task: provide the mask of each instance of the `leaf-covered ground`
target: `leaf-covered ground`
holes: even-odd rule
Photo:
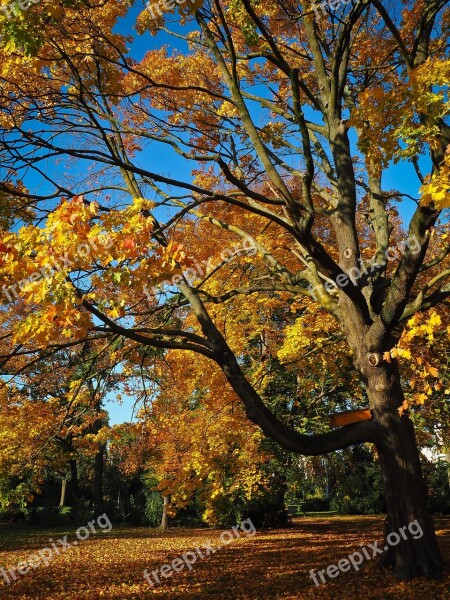
[[[320,570],[358,550],[361,544],[369,544],[380,540],[382,517],[307,517],[295,519],[295,526],[289,529],[258,531],[254,537],[242,537],[196,563],[191,572],[185,569],[151,588],[143,577],[143,569],[153,570],[197,546],[205,546],[209,539],[214,547],[219,545],[220,531],[203,529],[175,529],[164,535],[152,529],[115,527],[108,533],[96,534],[53,559],[47,567],[40,566],[8,586],[0,575],[0,599],[44,599],[48,600],[73,599],[77,600],[101,598],[123,600],[134,598],[189,599],[209,598],[234,599],[318,599],[441,600],[450,599],[450,574],[447,570],[445,579],[438,583],[420,579],[410,583],[396,582],[390,574],[374,568],[374,561],[365,561],[358,573],[352,570],[319,587],[315,586],[309,576],[310,569]],[[49,544],[49,538],[56,539],[67,533],[69,543],[75,539],[74,531],[61,529],[35,530],[3,525],[0,529],[0,566],[14,565]],[[441,547],[448,562],[450,558],[450,518],[437,518],[436,521]]]

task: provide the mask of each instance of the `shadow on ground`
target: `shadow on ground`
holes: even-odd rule
[[[396,582],[390,573],[376,569],[374,561],[366,561],[358,572],[341,573],[327,584],[316,587],[310,578],[310,569],[321,570],[368,544],[381,540],[383,517],[347,517],[315,518],[296,518],[292,528],[259,531],[253,536],[242,535],[240,539],[219,548],[221,531],[206,529],[175,529],[164,535],[152,529],[115,527],[110,533],[101,532],[55,556],[47,566],[40,566],[7,585],[0,574],[0,600],[47,600],[92,600],[100,598],[122,600],[147,598],[191,600],[204,598],[235,599],[277,599],[334,600],[338,598],[373,600],[450,600],[450,575],[438,583],[420,579],[410,583]],[[50,544],[49,538],[56,539],[67,533],[69,543],[75,540],[75,532],[64,528],[55,528],[43,531],[31,530],[0,526],[0,566],[12,566]],[[204,554],[209,541],[217,551],[196,562],[191,570],[185,569],[151,587],[142,576],[145,568],[151,572],[197,546]],[[450,518],[439,518],[436,522],[441,547],[448,562],[450,556]]]

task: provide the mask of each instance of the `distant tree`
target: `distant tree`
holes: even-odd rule
[[[382,559],[401,578],[441,575],[443,565],[427,503],[413,424],[407,413],[409,405],[423,405],[443,388],[439,376],[439,348],[447,341],[449,257],[447,209],[450,205],[449,61],[446,54],[449,16],[446,0],[395,1],[363,0],[317,11],[311,2],[233,0],[189,3],[180,9],[189,27],[175,26],[172,48],[165,46],[136,59],[128,54],[128,41],[114,25],[126,11],[125,2],[111,1],[91,6],[68,6],[45,17],[46,8],[38,6],[32,26],[41,28],[34,40],[20,28],[21,17],[0,27],[9,34],[2,43],[0,156],[4,169],[3,192],[35,204],[35,224],[1,232],[3,304],[19,306],[24,318],[5,327],[13,348],[4,352],[3,361],[98,340],[106,348],[111,339],[121,338],[124,355],[146,360],[142,347],[186,351],[186,364],[215,364],[214,377],[223,379],[223,392],[264,434],[292,453],[315,456],[363,443],[375,444],[380,461],[388,516],[386,535],[418,519],[424,536],[389,547]],[[365,397],[375,418],[327,432],[305,419],[303,424],[293,423],[264,399],[264,388],[272,373],[266,347],[278,345],[285,368],[311,371],[319,387],[323,371],[340,381],[343,366],[353,361],[357,402]],[[400,162],[417,180],[421,199],[411,195],[409,181],[398,182],[399,189],[387,190],[381,178],[392,162]],[[169,150],[192,165],[192,178],[184,175],[176,162],[163,173],[154,166],[154,156]],[[163,15],[153,22],[147,9],[137,18],[138,31],[156,30],[171,17]],[[406,231],[399,228],[395,201],[413,209]],[[292,326],[282,319],[268,330],[269,315],[279,311],[298,315]],[[309,402],[328,401],[329,378],[324,389],[304,392]],[[247,356],[256,342],[260,347],[260,370],[248,368]],[[410,389],[402,378],[400,367],[416,373]],[[234,431],[226,428],[216,443],[233,442]],[[44,276],[38,270],[57,263],[57,267]],[[31,181],[29,172],[39,178],[42,186]]]

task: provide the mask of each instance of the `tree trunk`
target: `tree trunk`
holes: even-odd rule
[[[67,480],[65,477],[61,482],[61,494],[59,506],[60,508],[65,506],[66,493],[67,485]]]
[[[384,551],[378,565],[392,567],[397,578],[404,580],[419,576],[437,578],[442,574],[443,562],[439,549],[432,519],[427,503],[427,493],[423,478],[418,449],[412,422],[406,414],[400,416],[398,408],[402,406],[404,399],[396,364],[380,367],[376,378],[369,377],[368,393],[379,427],[378,441],[376,443],[381,467],[387,512],[385,528]]]
[[[161,522],[159,529],[162,531],[167,531],[168,529],[168,506],[170,503],[170,495],[165,495],[163,499],[163,510]]]
[[[105,445],[101,445],[98,451],[95,456],[94,475],[94,508],[96,516],[104,512],[103,487],[104,456],[105,449]]]
[[[385,429],[384,439],[377,445],[383,478],[385,499],[388,513],[385,528],[385,552],[380,561],[380,566],[391,566],[399,579],[405,580],[419,576],[431,578],[439,577],[442,573],[443,563],[437,542],[432,518],[427,505],[427,494],[422,475],[420,461],[412,423],[406,415],[399,419],[387,419],[387,423],[382,425]],[[401,538],[397,545],[393,546],[399,537]],[[396,532],[390,538],[391,532]],[[404,528],[404,535],[400,532]]]
[[[450,486],[450,451],[447,451],[445,456],[447,463],[447,471],[449,484]]]
[[[72,459],[69,461],[71,474],[70,483],[70,489],[72,497],[72,504],[76,506],[78,499],[79,501],[80,494],[78,478],[78,471],[76,459]]]

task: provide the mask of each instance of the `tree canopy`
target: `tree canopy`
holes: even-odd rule
[[[26,11],[1,18],[0,143],[2,210],[0,241],[2,348],[6,408],[15,378],[39,361],[50,368],[55,353],[81,353],[87,344],[120,368],[123,378],[140,373],[154,381],[148,413],[161,419],[169,405],[170,435],[162,443],[177,446],[194,426],[199,441],[206,430],[209,447],[190,459],[223,456],[229,441],[246,439],[240,459],[247,463],[260,430],[284,449],[306,455],[319,455],[360,443],[374,443],[380,456],[389,518],[388,533],[416,518],[423,522],[424,539],[389,549],[384,560],[402,577],[440,574],[442,563],[426,504],[412,422],[427,426],[448,441],[448,385],[447,360],[450,284],[448,225],[450,161],[448,25],[450,14],[445,0],[391,1],[365,0],[318,7],[309,2],[238,0],[169,4],[156,19],[149,8],[117,2],[64,2],[55,9],[44,0]],[[368,405],[374,418],[330,431],[324,417],[327,411]],[[91,378],[87,372],[74,374],[69,393]],[[163,390],[170,370],[177,389]],[[255,470],[249,464],[243,478],[250,482]],[[216,432],[208,420],[219,411]],[[43,415],[52,406],[41,397]],[[385,182],[395,172],[395,185]],[[139,391],[148,399],[144,382]]]

